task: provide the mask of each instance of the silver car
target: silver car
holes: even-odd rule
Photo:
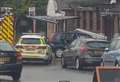
[[[120,65],[120,37],[113,39],[108,49],[107,47],[106,50],[102,56],[103,62],[102,60],[101,65],[113,66],[117,66]]]
[[[101,57],[103,54],[106,47],[108,47],[109,44],[108,41],[104,40],[90,39],[81,39],[83,40],[79,39],[75,39],[77,40],[74,40],[68,48],[66,48],[66,49],[63,53],[61,61],[63,69],[64,68],[71,67],[76,69],[80,69],[84,67],[95,67],[99,65],[100,65],[101,61]]]

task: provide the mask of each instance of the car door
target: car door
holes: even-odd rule
[[[80,41],[81,40],[78,39],[74,40],[71,44],[69,49],[66,55],[68,62],[68,64],[73,65],[74,65],[74,62],[77,55],[79,49]]]

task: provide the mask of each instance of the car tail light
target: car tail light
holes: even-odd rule
[[[26,46],[26,48],[38,49],[37,48],[39,47],[37,46]]]
[[[16,55],[17,60],[22,60],[22,56],[20,52],[17,52]]]
[[[88,49],[85,45],[81,45],[80,50],[81,53],[84,53],[88,51]]]
[[[32,46],[32,48],[38,48],[38,46]]]

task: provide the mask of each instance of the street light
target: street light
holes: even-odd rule
[[[35,14],[35,7],[29,7],[29,16],[35,16],[36,12]],[[33,29],[32,29],[35,34],[36,31],[36,20],[33,19]]]

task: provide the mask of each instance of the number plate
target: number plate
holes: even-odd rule
[[[95,54],[102,54],[104,52],[100,51],[95,51]]]

